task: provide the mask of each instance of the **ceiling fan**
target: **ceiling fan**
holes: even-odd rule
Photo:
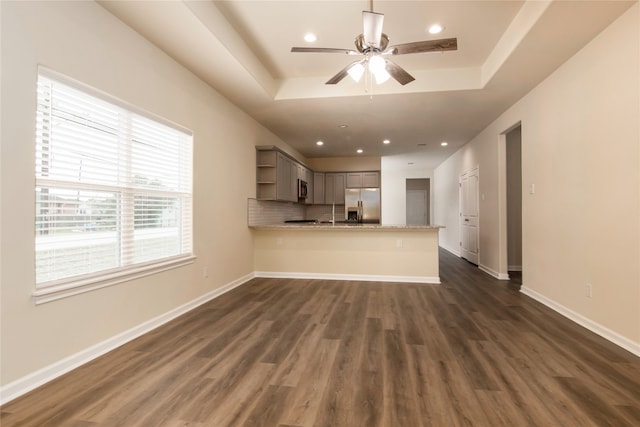
[[[371,11],[363,11],[363,33],[357,36],[355,40],[356,50],[336,48],[293,47],[290,52],[305,53],[339,53],[364,57],[348,65],[324,84],[336,84],[348,75],[358,82],[367,66],[374,76],[378,84],[383,83],[391,76],[403,86],[416,79],[387,57],[390,56],[415,53],[438,52],[453,50],[457,50],[457,38],[452,38],[414,42],[389,46],[389,37],[382,31],[384,16],[383,14],[373,12],[373,1],[371,1]]]

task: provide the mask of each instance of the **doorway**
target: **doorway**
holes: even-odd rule
[[[429,202],[430,198],[430,181],[427,177],[422,179],[406,179],[406,225],[430,225],[430,206]]]
[[[460,243],[461,257],[478,266],[479,260],[479,169],[477,167],[460,175],[459,188],[460,212],[460,224],[461,238]]]
[[[522,267],[522,153],[521,124],[505,133],[506,147],[506,177],[507,233],[507,268],[510,276],[521,277]]]

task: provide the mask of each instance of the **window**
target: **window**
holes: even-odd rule
[[[35,170],[35,248],[36,296],[96,285],[103,286],[115,278],[172,266],[192,257],[192,135],[176,126],[142,113],[119,101],[44,69],[39,69],[38,81]]]

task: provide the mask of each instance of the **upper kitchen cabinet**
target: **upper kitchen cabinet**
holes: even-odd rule
[[[312,204],[314,191],[313,187],[314,177],[314,173],[308,168],[300,164],[297,164],[297,190],[296,188],[299,203],[308,204]],[[298,181],[304,182],[305,187],[304,191],[301,188],[302,184]],[[305,192],[306,190],[306,197],[302,198],[301,195]]]
[[[313,172],[313,204],[325,204],[325,173],[319,172]]]
[[[297,200],[297,164],[291,159],[281,153],[277,153],[277,165],[276,200],[296,202]]]
[[[325,204],[334,204],[344,205],[345,201],[345,195],[346,173],[325,173]]]
[[[294,202],[305,204],[332,204],[345,205],[345,188],[380,188],[380,173],[376,171],[354,172],[315,172],[292,158],[284,152],[273,146],[257,146],[256,151],[256,199],[261,200],[268,200]],[[298,197],[306,193],[306,197]]]
[[[346,174],[346,188],[380,188],[380,176],[379,172],[350,172]]]
[[[256,150],[256,198],[260,200],[277,200],[277,180],[278,176],[277,171],[277,151]]]
[[[308,204],[313,203],[313,182],[314,178],[313,173],[310,169],[294,160],[283,152],[272,146],[258,146],[256,149],[256,198],[259,200],[266,200],[296,202]],[[307,194],[306,198],[299,198],[299,195],[305,191],[301,187],[301,181],[306,183],[306,190]]]
[[[256,196],[257,200],[297,201],[297,163],[282,153],[273,149],[257,148],[256,153]]]

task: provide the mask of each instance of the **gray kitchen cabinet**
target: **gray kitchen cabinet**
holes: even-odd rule
[[[298,202],[304,204],[313,204],[313,183],[314,179],[313,176],[313,172],[308,168],[300,164],[296,164],[297,166],[296,195],[298,192],[298,184],[297,180],[301,180],[307,183],[307,196],[304,200],[302,199],[297,199]]]
[[[346,174],[346,188],[379,188],[380,186],[379,172],[350,172]]]
[[[297,165],[288,157],[281,153],[277,153],[277,171],[276,200],[285,201],[290,201],[294,202],[297,201]]]
[[[380,173],[378,172],[363,172],[362,175],[363,184],[362,187],[365,188],[379,188],[380,186]]]
[[[307,196],[304,202],[306,204],[313,204],[314,202],[314,175],[313,171],[305,167],[304,166],[305,179],[304,179],[307,183]]]
[[[358,172],[315,172],[303,165],[275,146],[256,146],[256,199],[261,200],[268,200],[294,202],[305,204],[345,204],[345,188],[380,188],[380,175],[378,171]],[[298,179],[307,182],[307,196],[304,200],[298,198]]]
[[[345,202],[345,197],[346,173],[325,173],[325,204],[338,204],[343,205]]]
[[[313,172],[313,204],[325,204],[325,174],[320,172]]]
[[[303,201],[298,199],[298,179],[302,179],[312,186],[313,178],[313,172],[273,146],[258,146],[256,149],[256,198],[259,200],[267,200],[293,202],[308,203],[313,203],[312,194]]]
[[[256,150],[256,198],[259,200],[277,200],[277,180],[278,176],[277,171],[277,152],[264,150]]]

